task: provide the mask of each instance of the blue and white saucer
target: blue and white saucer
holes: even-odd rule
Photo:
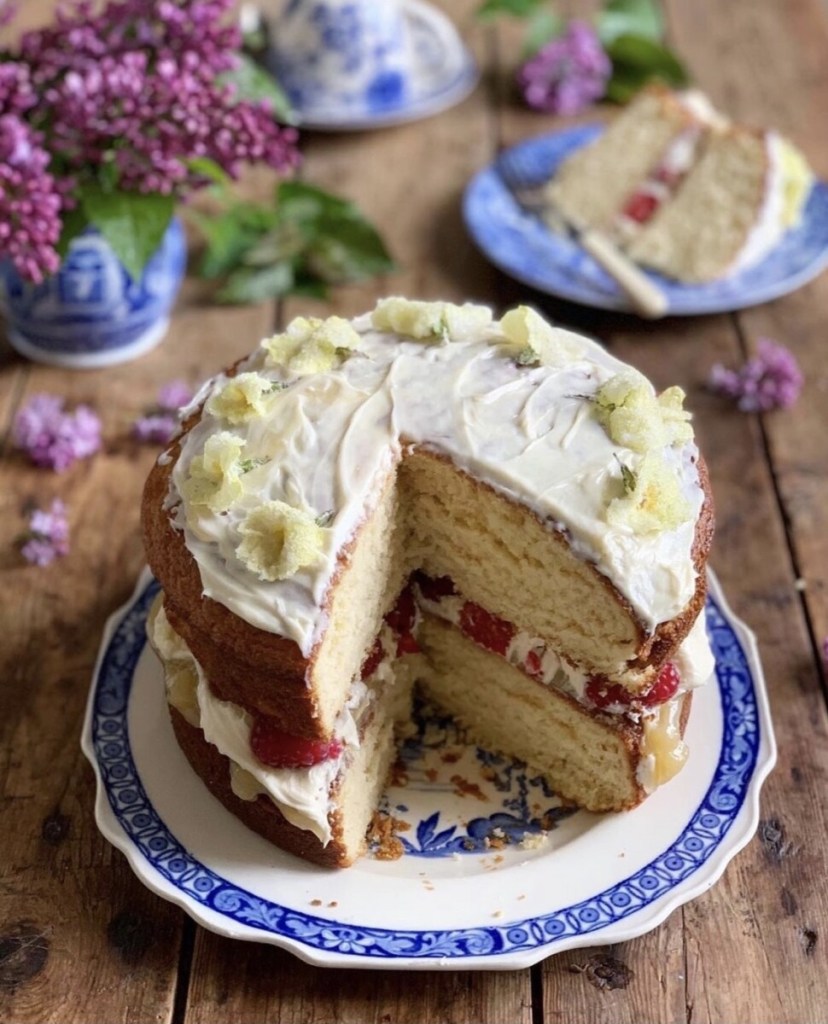
[[[316,965],[390,969],[519,969],[568,948],[625,941],[655,928],[678,906],[705,892],[754,833],[758,822],[760,787],[775,762],[775,745],[755,639],[729,610],[714,579],[705,613],[716,661],[716,677],[695,693],[687,734],[691,759],[679,776],[630,813],[602,815],[569,811],[522,767],[461,743],[444,719],[426,714],[402,754],[407,783],[386,792],[387,810],[410,827],[399,833],[406,851],[398,861],[383,861],[367,855],[346,871],[321,869],[285,854],[245,828],[210,795],[177,746],[169,721],[160,666],[145,642],[144,623],[157,586],[145,572],[131,600],[107,624],[89,699],[82,744],[97,776],[96,820],[103,835],[124,853],[139,879],[158,895],[179,905],[201,925],[223,936],[273,943]]]
[[[469,95],[479,81],[479,69],[471,53],[464,44],[451,20],[440,10],[423,0],[402,0],[402,10],[408,32],[410,61],[406,91],[375,89],[349,91],[345,86],[334,95],[329,91],[292,96],[295,123],[300,128],[334,132],[372,129],[390,126],[435,115],[459,103]],[[267,61],[275,77],[279,77],[276,59],[274,55]]]
[[[535,187],[548,180],[563,159],[599,135],[604,127],[594,124],[562,130],[522,142],[506,151],[499,159],[478,173],[468,185],[464,199],[464,216],[468,230],[487,258],[508,275],[542,292],[588,306],[628,312],[634,312],[619,286],[573,239],[551,231],[541,219],[520,207],[498,168],[508,165],[511,187]],[[795,290],[815,278],[828,264],[828,185],[818,180],[813,186],[799,225],[785,234],[780,242],[762,261],[730,277],[702,285],[685,285],[653,273],[648,274],[666,295],[668,303],[667,315],[694,315],[732,311],[768,301]]]

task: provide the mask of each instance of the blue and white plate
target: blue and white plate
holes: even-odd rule
[[[367,856],[345,871],[320,869],[281,852],[247,829],[210,795],[177,746],[167,714],[161,668],[145,642],[144,625],[157,585],[145,573],[129,603],[108,622],[88,703],[82,746],[97,775],[96,819],[103,835],[124,853],[139,879],[159,895],[181,906],[202,926],[229,937],[273,943],[316,965],[396,969],[518,969],[565,949],[625,941],[657,927],[677,906],[706,891],[756,831],[761,784],[775,763],[775,747],[760,663],[752,633],[731,614],[714,579],[705,614],[717,663],[716,677],[695,694],[687,735],[691,759],[679,776],[630,813],[601,815],[566,811],[543,785],[511,762],[462,745],[443,719],[427,714],[403,753],[407,783],[386,793],[388,810],[411,826],[400,834],[406,853],[394,862]]]
[[[552,231],[538,217],[520,207],[502,176],[502,167],[508,167],[511,188],[537,186],[550,179],[561,161],[604,131],[602,126],[594,124],[570,128],[523,142],[504,152],[496,162],[479,172],[468,185],[464,199],[464,215],[468,230],[485,255],[505,273],[543,292],[591,307],[634,312],[619,286],[573,239]],[[728,278],[702,285],[684,285],[652,272],[648,274],[668,298],[668,315],[695,315],[730,311],[766,302],[797,289],[818,275],[828,264],[828,184],[818,181],[812,189],[799,225],[785,234],[780,242],[762,261]]]
[[[329,92],[294,102],[293,112],[296,125],[300,128],[332,132],[362,130],[386,127],[432,116],[457,104],[472,92],[479,79],[479,69],[471,53],[464,44],[451,20],[440,10],[424,0],[401,0],[410,42],[410,64],[406,91],[401,94],[384,95],[372,90],[351,92],[344,88],[333,95]],[[275,56],[268,63],[275,75],[278,67]]]

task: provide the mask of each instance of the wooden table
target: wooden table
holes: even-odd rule
[[[577,308],[524,289],[492,269],[469,241],[461,221],[460,196],[467,179],[504,145],[553,128],[552,120],[517,108],[511,95],[511,70],[519,52],[515,27],[479,28],[472,20],[475,0],[444,0],[484,65],[483,82],[466,103],[430,120],[375,133],[304,137],[306,178],[355,199],[383,231],[402,269],[390,279],[340,290],[320,310],[349,315],[369,308],[380,294],[483,300],[500,308],[528,300],[558,320],[593,333],[663,386],[677,382],[686,388],[719,508],[713,564],[735,611],[758,633],[779,744],[779,763],[763,792],[760,832],[707,894],[673,913],[658,930],[629,943],[556,955],[530,970],[500,973],[328,971],[309,967],[276,948],[218,938],[145,889],[95,828],[93,776],[78,743],[89,680],[105,619],[129,594],[144,560],[138,524],[139,493],[155,452],[130,440],[130,425],[163,382],[179,376],[195,382],[230,362],[307,305],[295,301],[232,310],[209,305],[198,285],[186,284],[166,341],[155,352],[125,366],[88,373],[31,366],[3,346],[0,372],[2,544],[2,768],[4,811],[0,855],[0,1020],[97,1024],[125,1021],[222,1022],[504,1022],[581,1021],[805,1024],[828,1021],[828,907],[826,901],[828,742],[825,671],[818,648],[828,631],[828,338],[828,274],[791,296],[744,313],[651,323]],[[818,173],[828,177],[828,21],[820,0],[668,0],[670,36],[711,98],[738,117],[776,125],[804,148]],[[104,417],[105,452],[60,476],[32,468],[10,447],[7,432],[17,407],[41,390],[92,404]],[[739,363],[765,334],[792,348],[807,378],[796,409],[761,416],[740,414],[703,388],[713,362]],[[47,568],[25,567],[14,548],[28,502],[42,505],[61,496],[71,508],[72,553]],[[52,0],[29,0],[22,15],[30,24],[47,19]]]

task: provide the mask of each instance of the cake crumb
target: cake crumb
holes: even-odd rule
[[[521,901],[526,899],[526,894],[520,894],[517,898],[518,901]]]
[[[436,781],[438,777],[438,773],[437,770],[432,768],[425,771],[426,778],[432,783]]]
[[[548,832],[532,833],[527,831],[523,836],[520,844],[523,849],[528,850],[535,850],[544,845],[548,838]]]
[[[807,587],[807,583],[806,579],[800,577],[795,580],[794,586],[796,590],[800,592],[806,591]]]
[[[327,906],[330,908],[334,908],[338,906],[338,901],[333,900],[335,901],[330,901]]]
[[[493,918],[499,918],[503,916],[503,911],[501,910],[496,910],[492,915]]]
[[[396,833],[406,831],[411,828],[409,823],[382,812],[377,811],[373,816],[368,833],[368,840],[372,847],[372,851],[376,859],[383,860],[395,860],[401,858],[404,852],[404,847]]]
[[[455,751],[443,751],[440,755],[442,762],[452,764],[457,762],[460,760],[461,754]]]
[[[310,901],[310,905],[316,907],[321,906],[322,904],[322,900],[320,899],[314,899]]]
[[[472,796],[481,801],[485,801],[486,799],[478,784],[470,782],[458,774],[451,776],[451,781],[455,788],[456,795],[463,797],[468,796]]]

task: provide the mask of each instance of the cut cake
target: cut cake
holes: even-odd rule
[[[207,383],[183,416],[182,433],[159,459],[144,488],[143,519],[149,562],[164,591],[149,621],[150,638],[165,667],[172,721],[181,747],[209,788],[234,814],[279,846],[319,864],[347,866],[364,850],[366,831],[395,754],[394,727],[409,720],[412,683],[462,721],[475,741],[527,763],[567,800],[596,811],[629,809],[680,768],[687,753],[682,738],[694,688],[713,670],[701,613],[713,516],[706,476],[677,387],[657,396],[649,382],[591,340],[549,326],[529,308],[515,309],[496,322],[487,308],[389,299],[356,321],[298,319],[235,367]]]

